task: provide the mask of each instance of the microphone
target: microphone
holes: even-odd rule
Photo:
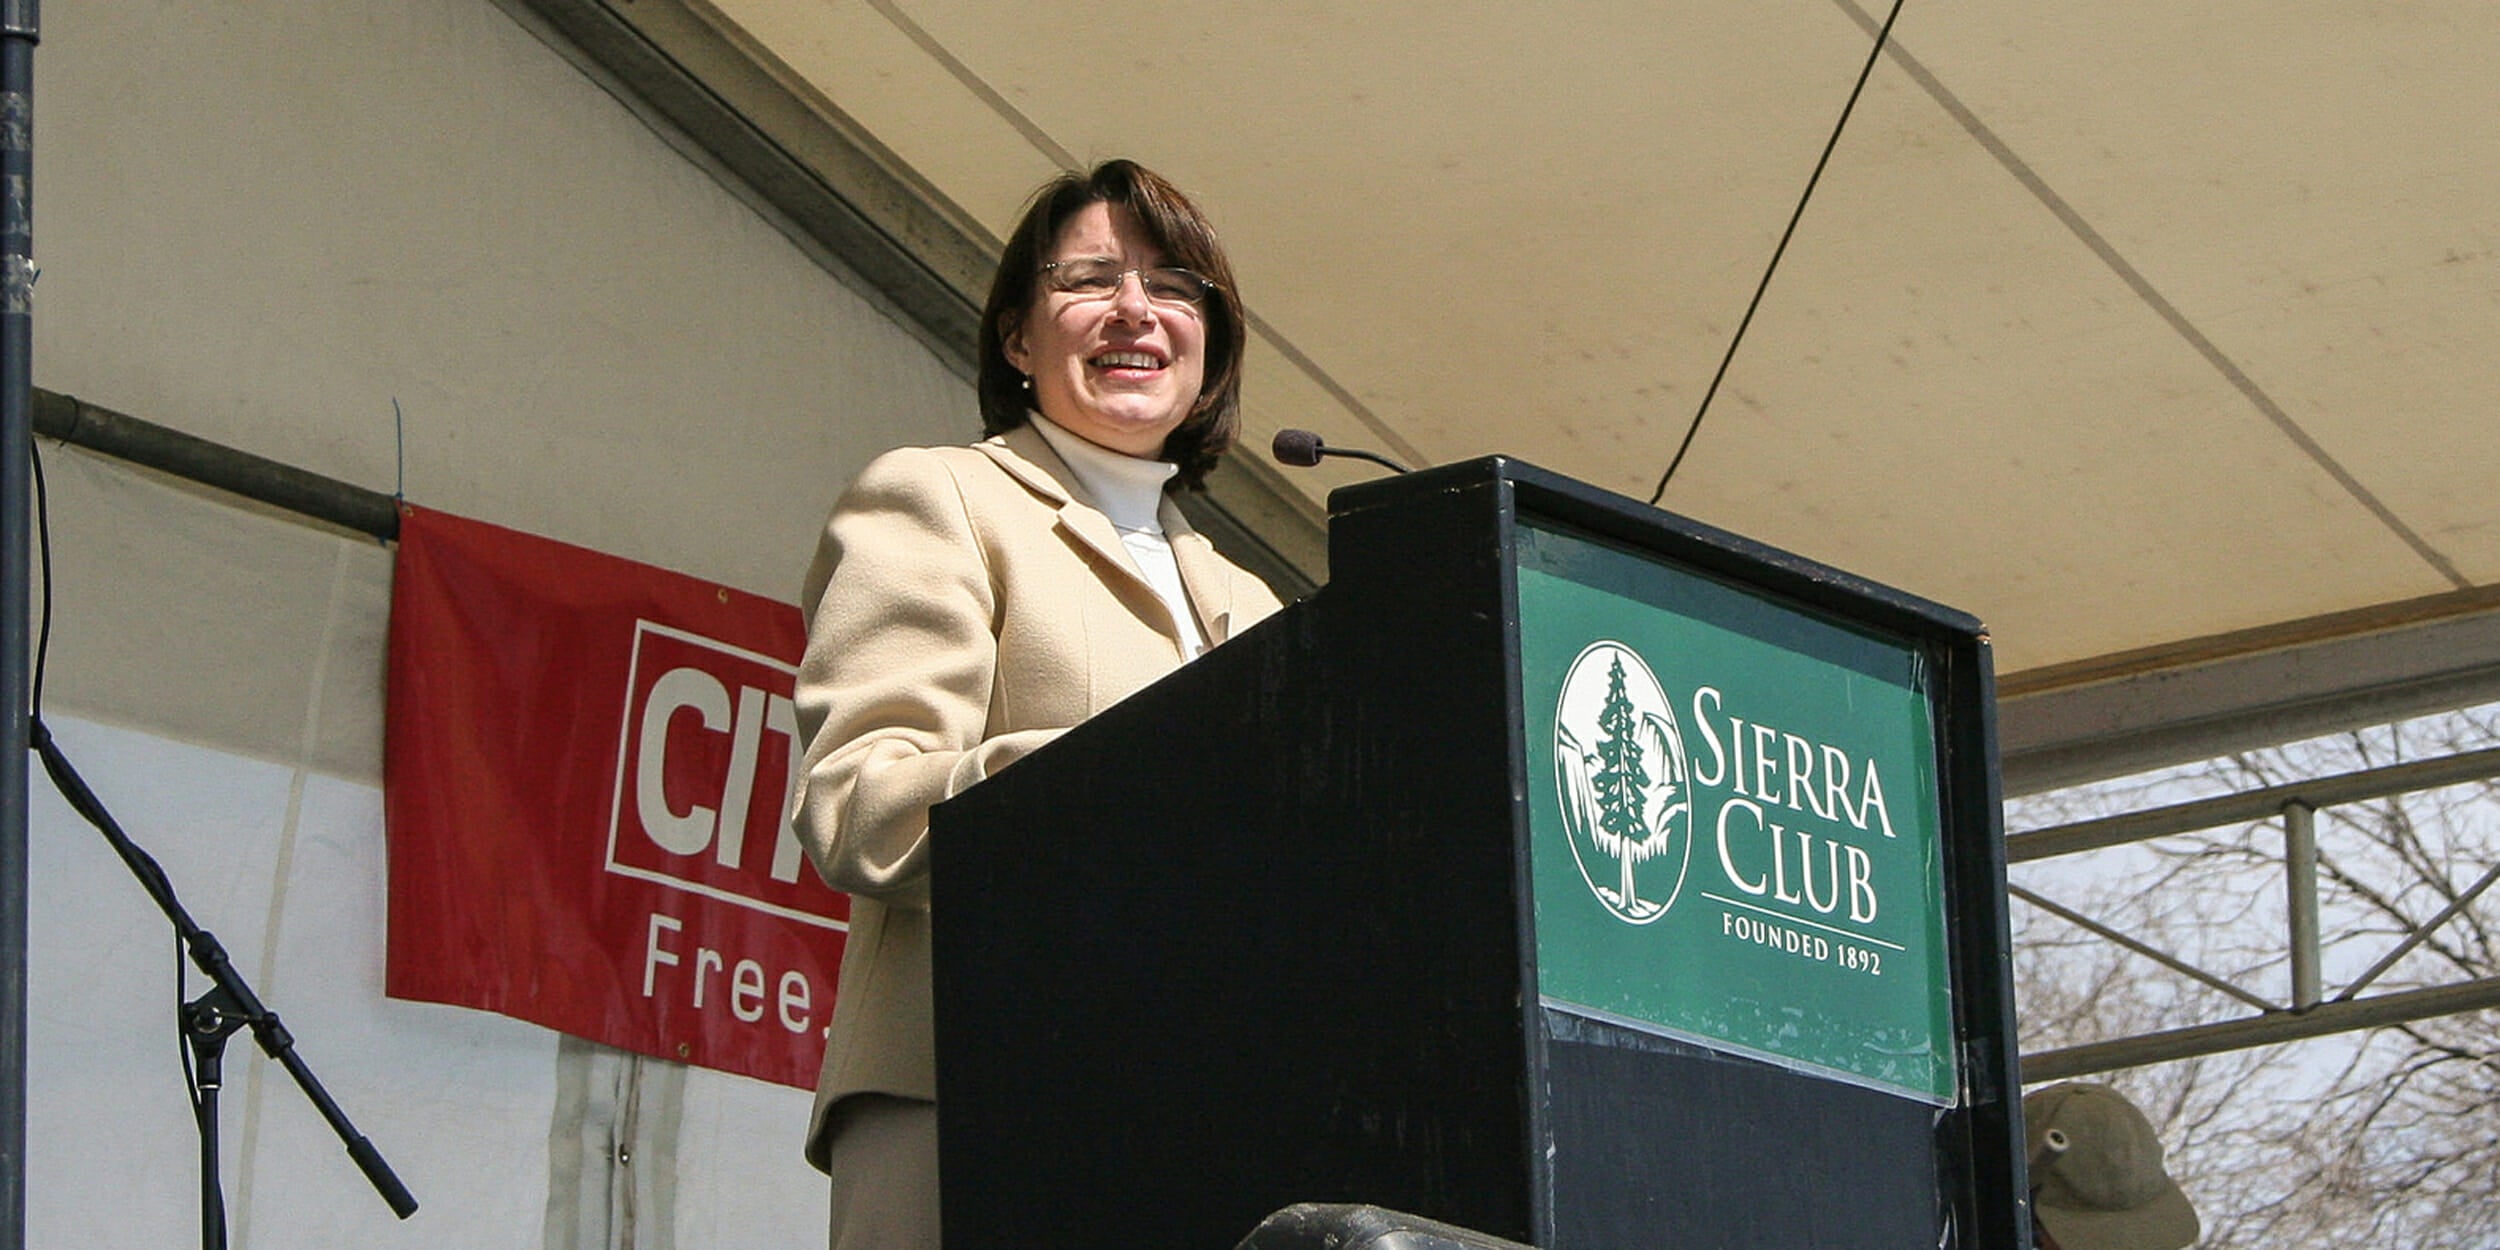
[[[1315,467],[1324,456],[1348,457],[1378,464],[1400,474],[1411,472],[1407,467],[1380,454],[1364,450],[1327,447],[1319,434],[1309,430],[1288,428],[1278,432],[1273,441],[1271,450],[1275,459],[1290,467]]]

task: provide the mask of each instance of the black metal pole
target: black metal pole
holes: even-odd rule
[[[31,551],[32,297],[35,275],[32,246],[33,52],[39,37],[39,0],[0,0],[0,1250],[21,1250],[25,1243],[29,889],[28,837],[29,651]]]

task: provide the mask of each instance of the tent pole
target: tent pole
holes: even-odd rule
[[[32,204],[32,120],[33,50],[39,38],[39,0],[0,0],[0,709],[0,846],[0,1250],[20,1250],[25,1244],[28,982],[29,631],[32,518],[31,504]]]

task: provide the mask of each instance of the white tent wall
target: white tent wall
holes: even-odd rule
[[[893,444],[961,440],[977,427],[969,387],[885,306],[502,8],[486,0],[226,0],[52,7],[38,58],[37,386],[363,487],[613,553],[787,599],[833,493],[868,457]],[[823,1185],[797,1156],[806,1093],[621,1055],[494,1015],[382,998],[381,710],[391,553],[378,544],[71,448],[47,443],[56,598],[45,710],[73,759],[296,1034],[308,1060],[425,1205],[411,1222],[394,1221],[284,1074],[242,1039],[229,1047],[224,1156],[236,1245],[616,1246],[812,1244],[821,1239]],[[195,1144],[176,1062],[172,938],[138,886],[38,775],[34,783],[28,1238],[31,1245],[166,1246],[196,1237]]]
[[[72,5],[47,25],[39,63],[37,385],[354,484],[388,492],[402,482],[393,403],[405,417],[405,490],[409,499],[776,595],[790,594],[833,484],[876,448],[975,429],[968,388],[910,334],[818,264],[750,206],[489,0],[373,5],[337,0],[230,0],[214,5]]]

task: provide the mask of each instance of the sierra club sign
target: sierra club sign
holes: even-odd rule
[[[1558,532],[1522,525],[1518,551],[1522,685],[1525,702],[1538,979],[1547,1006],[1946,1106],[1957,1094],[1943,923],[1938,778],[1927,672],[1916,649],[1728,585]]]

